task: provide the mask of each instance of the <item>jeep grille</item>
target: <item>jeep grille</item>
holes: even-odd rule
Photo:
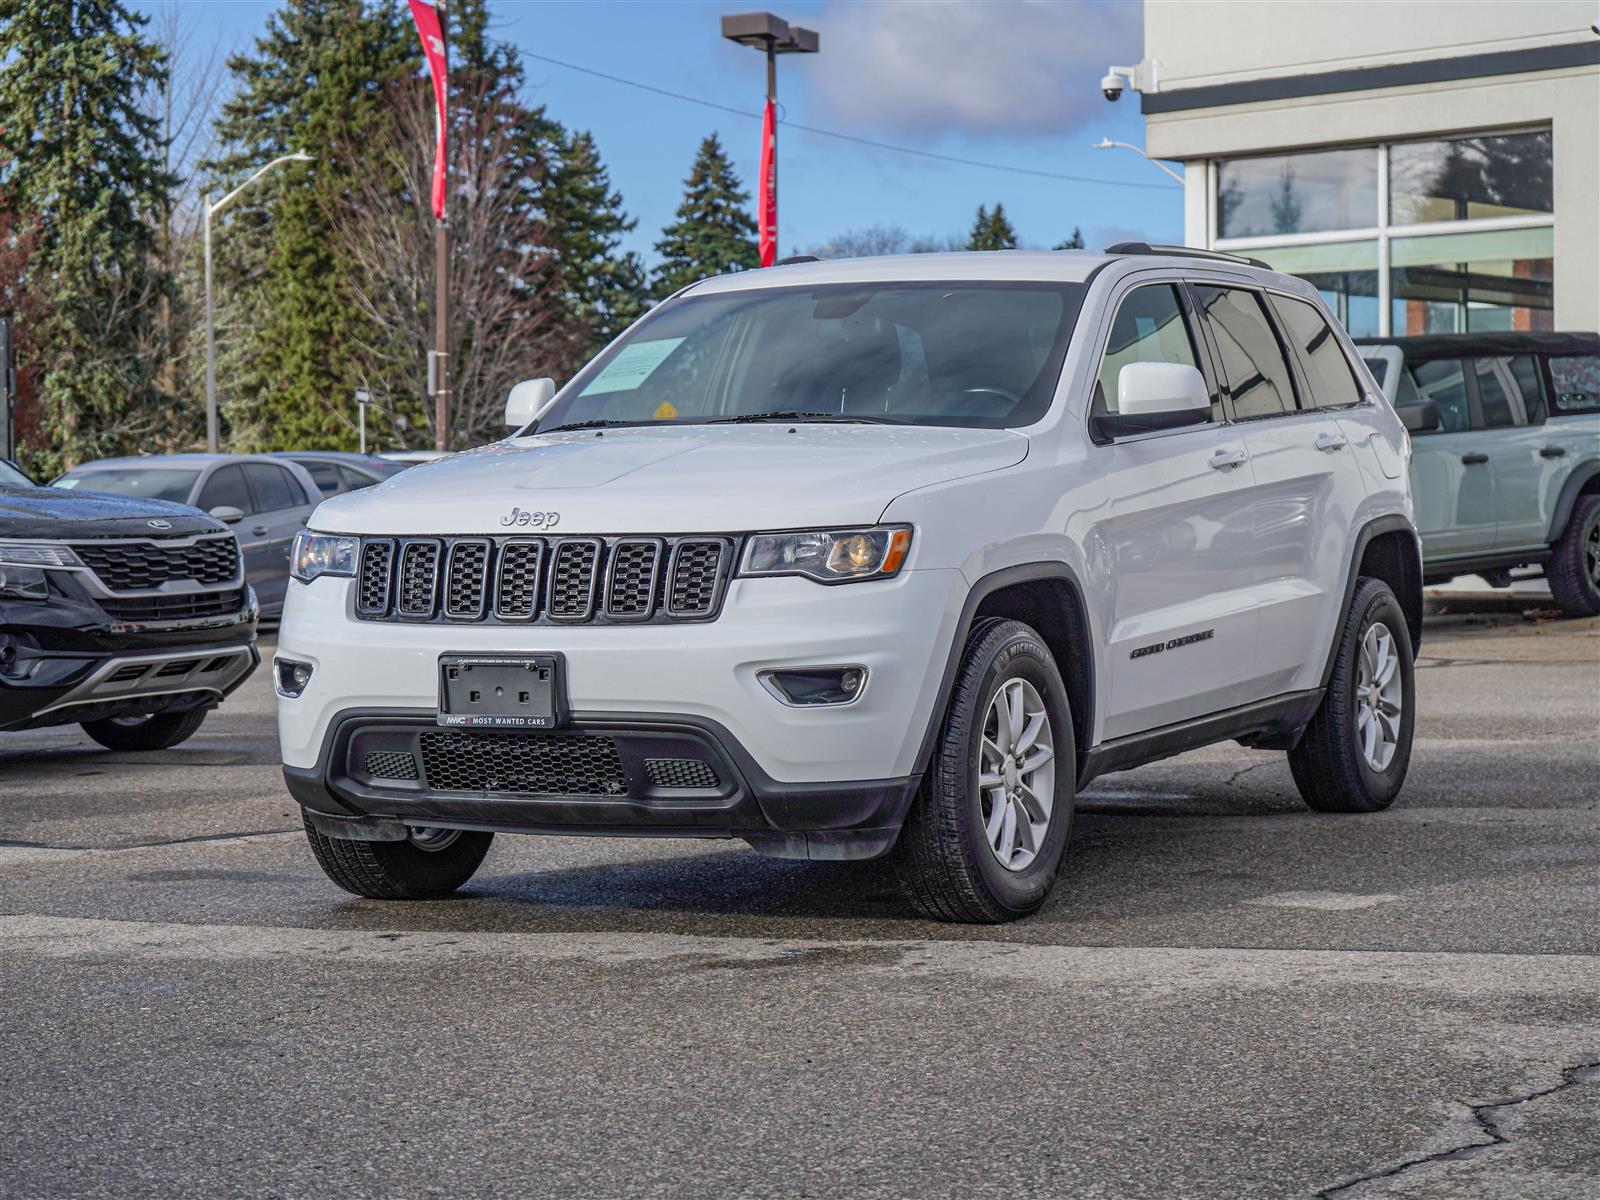
[[[717,617],[735,557],[733,539],[713,536],[625,537],[556,537],[364,539],[358,561],[355,610],[360,619],[462,622],[601,624],[711,620]]]

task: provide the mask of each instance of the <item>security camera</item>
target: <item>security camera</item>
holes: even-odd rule
[[[1119,99],[1125,87],[1125,80],[1120,76],[1114,73],[1105,75],[1102,79],[1100,85],[1103,94],[1108,101],[1115,102]]]

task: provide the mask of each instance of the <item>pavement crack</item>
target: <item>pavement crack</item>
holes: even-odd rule
[[[1223,786],[1230,787],[1246,774],[1258,769],[1276,764],[1271,761],[1262,761],[1244,767],[1230,775]]]
[[[1563,1093],[1600,1080],[1600,1058],[1563,1068],[1558,1083],[1499,1099],[1463,1105],[1471,1119],[1473,1139],[1447,1149],[1403,1160],[1383,1168],[1350,1178],[1313,1194],[1313,1200],[1342,1200],[1371,1184],[1441,1164],[1476,1158],[1512,1141],[1511,1125],[1522,1106]]]

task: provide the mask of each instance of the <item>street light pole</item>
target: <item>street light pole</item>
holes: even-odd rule
[[[204,279],[205,301],[207,426],[207,448],[212,454],[219,451],[219,424],[216,388],[212,249],[214,216],[248,187],[277,166],[289,162],[312,162],[314,157],[302,151],[274,159],[260,168],[240,185],[213,204],[209,191],[204,197],[203,208]]]
[[[769,12],[723,16],[721,20],[721,34],[726,39],[765,51],[767,66],[767,106],[776,109],[776,55],[783,53],[817,53],[819,48],[819,38],[816,32],[789,24]],[[776,126],[773,122],[770,167],[761,183],[766,206],[762,214],[763,223],[770,222],[770,255],[775,260],[777,253],[777,177]],[[763,260],[761,266],[772,265]]]
[[[1135,152],[1161,170],[1178,183],[1184,184],[1184,176],[1168,167],[1160,161],[1152,157],[1140,147],[1132,144],[1103,137],[1100,142],[1094,144],[1091,148],[1098,149],[1123,148]]]

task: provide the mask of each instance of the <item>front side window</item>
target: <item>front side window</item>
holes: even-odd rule
[[[1117,311],[1100,365],[1092,411],[1118,412],[1118,383],[1122,367],[1134,362],[1159,362],[1198,366],[1193,340],[1175,287],[1169,283],[1135,288],[1124,297]],[[1221,420],[1220,407],[1215,407],[1212,420]]]
[[[1311,394],[1304,398],[1306,407],[1324,408],[1349,406],[1361,402],[1362,394],[1350,365],[1336,336],[1320,312],[1311,304],[1275,293],[1269,299],[1298,358]]]
[[[197,507],[209,512],[221,507],[231,507],[251,516],[256,510],[242,468],[237,465],[227,465],[218,469],[207,479],[197,502]]]
[[[1445,433],[1467,431],[1472,425],[1464,365],[1462,359],[1433,359],[1408,364],[1403,373],[1395,403],[1401,405],[1430,399],[1437,405],[1440,421],[1438,432]]]
[[[1549,358],[1553,398],[1553,415],[1600,411],[1600,355],[1560,355]]]
[[[1220,365],[1236,419],[1244,420],[1278,415],[1296,408],[1291,374],[1274,331],[1257,292],[1202,284],[1194,286],[1197,303],[1204,315],[1221,360]]]
[[[799,418],[994,428],[1017,427],[1038,421],[1050,405],[1084,293],[1083,284],[960,281],[876,283],[763,289],[683,299],[664,304],[582,371],[537,425],[540,433],[587,422],[626,424],[699,424],[803,413]]]

